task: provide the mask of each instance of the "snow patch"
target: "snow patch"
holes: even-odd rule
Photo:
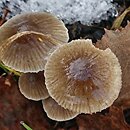
[[[69,24],[79,21],[83,24],[90,24],[94,22],[99,22],[102,20],[107,20],[108,17],[117,15],[117,12],[116,5],[112,4],[112,0],[47,0],[49,1],[45,0],[0,0],[0,12],[2,12],[2,8],[6,5],[11,11],[12,13],[7,17],[11,17],[17,14],[19,14],[23,12],[36,12],[43,11],[50,12],[58,17],[63,20],[64,20],[65,23],[69,23]]]

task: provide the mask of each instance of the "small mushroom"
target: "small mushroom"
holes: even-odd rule
[[[56,49],[50,56],[45,66],[45,83],[48,90],[50,96],[60,105],[66,109],[80,113],[94,113],[102,110],[107,108],[107,107],[111,106],[114,101],[118,97],[121,87],[121,69],[118,60],[114,54],[110,49],[102,50],[99,49],[94,46],[90,40],[76,40],[69,43],[70,44],[65,44]]]
[[[37,100],[35,101],[48,98],[49,96],[48,92],[46,88],[45,83],[44,72],[39,72],[37,73],[26,73],[21,75],[19,79],[19,88],[21,93],[27,98],[33,100]]]
[[[65,109],[59,105],[58,104],[55,100],[50,97],[42,101],[43,107],[45,111],[47,114],[47,116],[53,120],[60,121],[64,121],[72,119],[78,115],[78,113],[70,111],[71,110]]]
[[[16,34],[17,33],[27,31],[33,31],[45,34],[49,34],[50,35],[55,39],[59,41],[59,43],[65,43],[69,40],[68,31],[65,26],[64,23],[53,15],[48,13],[42,12],[32,12],[30,13],[25,13],[18,15],[17,15],[10,19],[4,24],[1,26],[0,31],[0,43],[4,42],[6,40],[10,37]]]
[[[53,39],[49,36],[44,34],[31,31],[24,31],[26,32],[18,33],[9,38],[0,48],[0,57],[2,62],[7,66],[17,71],[26,73],[29,72],[38,72],[44,70],[45,62],[46,64],[47,57],[59,43]]]

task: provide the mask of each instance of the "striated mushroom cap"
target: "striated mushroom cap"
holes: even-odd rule
[[[68,44],[61,46],[58,48],[52,53],[45,66],[45,83],[48,90],[50,96],[55,99],[56,102],[63,107],[70,110],[81,113],[94,113],[102,110],[110,106],[111,106],[114,101],[118,96],[121,88],[121,70],[120,65],[116,56],[112,53],[110,49],[108,49],[104,50],[104,51],[97,48],[95,48],[94,44],[93,46],[90,40],[77,40],[73,41]]]
[[[37,73],[26,73],[21,75],[19,79],[19,88],[21,93],[27,98],[33,100],[37,100],[35,101],[48,98],[49,96],[48,92],[46,88],[44,74],[43,72],[39,72]]]
[[[1,61],[7,66],[17,71],[26,73],[29,72],[38,72],[44,70],[45,62],[46,64],[47,57],[56,46],[60,44],[49,36],[44,34],[31,31],[26,31],[21,33],[16,34],[11,37],[1,46],[0,51]]]
[[[47,114],[47,116],[53,120],[60,121],[64,121],[72,119],[78,115],[78,113],[70,111],[71,110],[65,109],[59,105],[58,104],[55,100],[50,97],[42,101],[43,107],[45,111]]]
[[[13,18],[9,19],[6,23],[1,26],[0,31],[0,43],[1,43],[10,37],[16,34],[17,33],[27,31],[33,31],[45,34],[49,34],[50,35],[55,39],[59,41],[59,43],[65,43],[69,40],[68,31],[65,26],[63,22],[53,15],[48,13],[42,12],[29,12],[31,13],[26,13],[14,16]]]

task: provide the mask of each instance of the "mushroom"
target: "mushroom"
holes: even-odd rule
[[[59,105],[58,104],[55,100],[50,97],[42,101],[43,107],[45,111],[46,112],[48,117],[53,120],[60,121],[64,121],[72,119],[78,115],[78,113],[71,111],[67,109],[65,109]]]
[[[8,39],[10,37],[16,34],[17,33],[27,31],[33,31],[45,34],[49,34],[50,35],[55,39],[59,41],[60,44],[65,43],[69,40],[68,31],[64,25],[64,23],[53,15],[48,13],[42,12],[32,12],[30,13],[26,13],[14,16],[13,18],[9,19],[6,23],[1,26],[0,31],[0,43],[4,43],[4,41]]]
[[[29,99],[38,101],[39,100],[48,98],[49,96],[48,92],[46,88],[45,83],[44,72],[40,72],[36,73],[26,73],[21,75],[19,79],[19,87],[20,91],[25,97]]]
[[[23,31],[25,32],[18,33],[9,38],[0,48],[0,57],[2,62],[7,66],[17,71],[26,73],[29,72],[38,72],[44,70],[45,62],[46,64],[47,57],[59,43],[53,39],[52,40],[51,36],[45,35],[44,34],[31,31]]]
[[[58,47],[50,56],[45,66],[45,74],[44,72],[45,78],[45,83],[48,90],[50,96],[60,105],[66,109],[76,112],[81,113],[94,113],[102,110],[107,108],[107,107],[111,106],[114,101],[118,97],[121,87],[121,70],[120,65],[117,58],[116,57],[109,48],[105,50],[101,50],[95,47],[90,40],[76,40]]]

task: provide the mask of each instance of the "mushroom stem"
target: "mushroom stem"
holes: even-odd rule
[[[11,72],[15,74],[17,76],[21,76],[21,73],[10,68],[6,66],[1,62],[0,63],[0,68],[1,68],[7,73]]]

